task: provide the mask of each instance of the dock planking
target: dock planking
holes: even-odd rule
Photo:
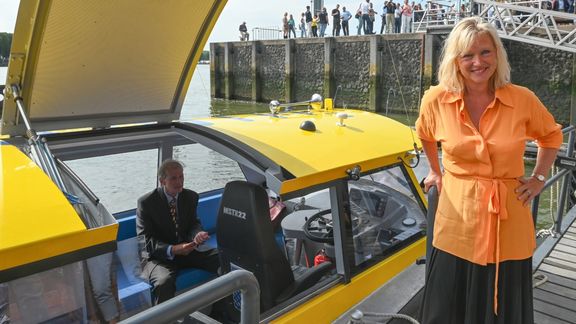
[[[535,323],[543,324],[550,323],[571,323],[576,324],[576,228],[573,224],[559,241],[554,248],[543,261],[535,272],[536,273],[545,275],[548,280],[534,289],[534,315]]]
[[[546,314],[535,311],[534,314],[534,319],[535,323],[542,324],[569,324],[569,322],[563,321],[555,317],[550,316]]]
[[[576,320],[576,313],[567,309],[553,304],[539,299],[534,298],[534,307],[535,311],[545,314],[553,318],[555,318],[564,322],[574,324]],[[559,323],[557,321],[552,323]],[[535,323],[540,324],[539,321]]]

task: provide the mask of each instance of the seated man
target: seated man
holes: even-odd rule
[[[185,268],[199,268],[215,273],[220,265],[216,249],[206,249],[203,244],[210,236],[202,229],[196,213],[199,197],[196,192],[183,188],[183,166],[180,162],[173,160],[166,160],[161,165],[158,171],[158,178],[162,186],[143,196],[138,200],[137,219],[137,232],[141,257],[145,262],[141,276],[153,286],[154,301],[155,305],[174,297],[176,288],[175,284],[178,271]]]
[[[240,40],[243,41],[249,41],[249,35],[247,31],[247,29],[246,22],[243,22],[239,27],[240,36]]]

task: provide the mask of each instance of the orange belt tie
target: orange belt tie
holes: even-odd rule
[[[508,190],[504,181],[516,181],[516,178],[496,178],[474,177],[467,177],[450,174],[454,177],[467,180],[475,179],[481,181],[491,182],[490,194],[488,206],[488,212],[492,215],[496,216],[497,218],[495,250],[495,269],[494,292],[494,312],[497,316],[498,298],[498,280],[499,274],[500,252],[500,221],[508,219],[508,213],[506,208],[501,208],[501,203],[506,204],[507,198],[507,192]]]
[[[508,218],[507,208],[501,208],[501,202],[505,203],[507,198],[507,188],[503,181],[499,179],[492,179],[492,185],[490,193],[490,199],[488,209],[489,212],[497,217],[496,239],[495,256],[495,270],[494,293],[494,314],[497,315],[498,299],[498,282],[499,274],[500,252],[500,221]]]

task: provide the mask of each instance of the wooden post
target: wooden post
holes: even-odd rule
[[[324,78],[323,87],[323,98],[330,98],[334,93],[334,57],[333,53],[334,49],[334,37],[328,37],[324,39],[324,71],[323,80]]]
[[[293,102],[294,96],[294,53],[295,45],[293,39],[288,39],[285,43],[285,102],[290,103],[288,102]]]
[[[369,50],[370,54],[369,59],[369,105],[368,109],[372,111],[380,111],[380,101],[379,91],[381,83],[381,53],[378,48],[379,42],[380,37],[369,37]]]
[[[219,93],[217,86],[216,80],[217,78],[216,73],[216,69],[219,64],[219,62],[217,62],[217,50],[216,43],[211,43],[210,46],[210,80],[211,94],[211,98],[216,98],[217,93]]]
[[[420,96],[422,96],[427,89],[432,85],[434,72],[434,50],[435,40],[437,36],[433,34],[426,34],[424,40],[423,44],[424,50],[423,64],[422,79],[421,91]]]
[[[232,48],[231,43],[227,42],[224,45],[224,98],[228,100],[232,99],[233,89],[232,90],[233,84],[232,79],[231,62]]]
[[[261,101],[261,86],[259,68],[258,62],[259,50],[259,42],[253,40],[252,45],[251,66],[252,88],[252,101],[257,102]]]

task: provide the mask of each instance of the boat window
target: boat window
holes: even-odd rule
[[[362,268],[378,261],[423,236],[426,224],[424,211],[416,199],[415,194],[400,166],[396,166],[376,173],[364,176],[357,181],[348,182],[354,249],[354,264]]]
[[[335,263],[335,255],[333,233],[333,226],[331,210],[331,203],[329,189],[323,189],[318,191],[291,199],[284,202],[286,208],[278,217],[282,219],[281,223],[276,219],[272,221],[280,225],[286,242],[286,252],[293,266],[310,267],[314,265],[315,256],[322,255],[321,260],[331,260]]]
[[[155,187],[157,182],[156,175],[158,156],[158,149],[152,149],[146,150],[70,160],[65,162],[86,184],[100,199],[102,203],[111,213],[115,213],[136,208],[138,198]]]
[[[199,144],[183,145],[175,146],[173,152],[173,158],[178,160],[184,163],[184,186],[195,191],[200,193],[223,188],[227,182],[235,180],[245,180],[244,176],[237,163],[221,154]]]

